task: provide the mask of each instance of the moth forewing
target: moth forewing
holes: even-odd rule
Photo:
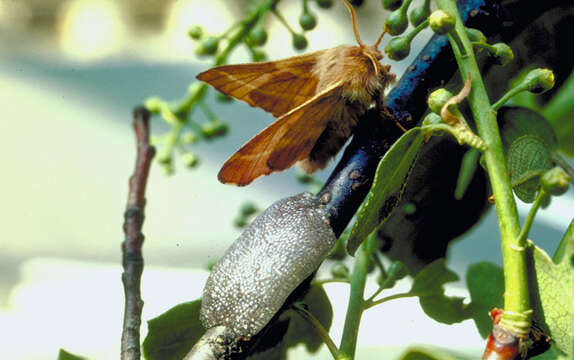
[[[288,112],[258,134],[244,145],[229,159],[224,164],[218,175],[218,179],[224,183],[231,183],[240,186],[247,185],[256,178],[263,175],[267,175],[275,171],[285,170],[295,163],[308,157],[310,152],[335,112],[341,107],[341,84],[335,84],[298,107]]]
[[[198,79],[208,83],[223,93],[265,110],[278,117],[275,122],[255,136],[226,161],[218,175],[220,182],[246,185],[259,176],[286,169],[298,161],[308,173],[325,167],[328,162],[340,149],[351,134],[360,116],[374,103],[381,106],[383,90],[395,79],[389,71],[390,66],[378,63],[383,56],[377,48],[384,33],[380,35],[374,45],[368,46],[362,43],[358,32],[355,13],[351,5],[344,1],[351,14],[354,33],[359,46],[344,45],[282,60],[261,63],[220,66],[199,74]]]

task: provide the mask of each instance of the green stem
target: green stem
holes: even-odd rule
[[[294,304],[293,309],[311,325],[316,331],[318,335],[323,341],[335,359],[341,358],[341,354],[327,331],[313,314],[299,304]]]
[[[388,296],[382,298],[378,300],[365,301],[364,310],[368,309],[386,302],[397,299],[404,298],[415,297],[419,295],[413,293],[407,292],[409,293],[401,293]]]
[[[323,280],[315,280],[314,279],[313,284],[321,285],[329,283],[342,283],[349,284],[350,282],[349,280],[343,279],[325,279]]]
[[[516,86],[511,89],[504,94],[496,103],[491,106],[491,110],[496,111],[506,103],[514,96],[521,92],[527,90],[527,86]]]
[[[341,354],[346,358],[353,359],[355,355],[359,327],[365,303],[364,297],[364,292],[371,254],[374,250],[376,243],[376,235],[372,234],[363,244],[358,251],[351,276],[350,294],[343,332],[340,349]]]
[[[521,337],[527,335],[529,322],[528,316],[530,307],[525,252],[521,250],[518,242],[520,230],[518,215],[514,199],[496,117],[496,112],[491,109],[491,105],[472,49],[472,45],[468,38],[458,11],[455,0],[437,0],[437,5],[456,17],[455,29],[467,55],[462,55],[455,43],[451,39],[451,45],[455,54],[463,80],[470,74],[472,83],[472,89],[468,97],[471,109],[474,116],[479,136],[483,139],[487,147],[484,152],[484,156],[494,197],[500,231],[504,268],[505,288],[504,299],[505,313],[502,317],[501,325]],[[518,314],[524,315],[525,321],[519,325],[515,322],[509,321],[511,316]]]
[[[538,193],[536,198],[529,212],[519,235],[517,242],[520,247],[524,247],[526,245],[526,241],[531,227],[533,223],[535,216],[543,200],[548,194],[541,188]]]

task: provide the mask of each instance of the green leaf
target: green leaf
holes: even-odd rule
[[[445,259],[441,258],[424,267],[415,277],[410,292],[419,296],[440,295],[444,293],[443,285],[449,282],[453,282],[459,279],[457,274],[446,268]]]
[[[58,360],[86,360],[86,358],[70,353],[63,349],[60,349],[59,352],[58,356]]]
[[[148,321],[148,333],[142,345],[144,358],[150,360],[158,359],[165,360],[180,360],[190,351],[192,347],[199,339],[204,334],[205,330],[201,324],[199,319],[199,315],[201,306],[201,300],[195,300],[195,301],[179,304],[157,317]]]
[[[287,348],[295,346],[300,343],[304,344],[308,351],[312,353],[316,352],[323,343],[321,339],[316,333],[314,329],[300,316],[291,310],[289,311],[290,321],[289,327],[283,341]],[[307,307],[308,311],[312,313],[327,331],[332,324],[333,312],[329,299],[322,286],[313,284],[307,294],[302,301]]]
[[[558,143],[556,135],[552,126],[546,119],[536,111],[522,107],[514,106],[508,106],[500,109],[497,114],[497,118],[500,125],[501,135],[506,151],[515,140],[524,135],[534,135],[542,139],[546,147],[552,151],[556,150]]]
[[[472,303],[468,306],[481,337],[486,338],[492,329],[492,320],[489,315],[490,310],[494,308],[503,308],[504,280],[504,274],[502,268],[494,264],[486,262],[481,262],[469,266],[466,275],[466,279]]]
[[[398,360],[469,360],[473,358],[461,355],[451,351],[429,346],[413,346],[408,349]]]
[[[350,254],[354,254],[362,242],[364,240],[385,221],[398,203],[407,178],[415,162],[419,150],[423,143],[423,135],[419,127],[409,130],[400,137],[387,152],[381,160],[378,166],[373,184],[363,206],[359,212],[357,220],[352,230],[351,235],[347,244],[347,250]]]
[[[528,248],[528,266],[531,279],[534,279],[531,289],[531,297],[534,310],[534,319],[537,323],[552,339],[557,348],[569,355],[573,355],[572,345],[574,341],[574,221],[572,221],[554,257],[554,262],[547,253],[530,242]]]
[[[556,348],[555,346],[551,346],[549,350],[539,355],[532,358],[532,360],[570,360],[574,358],[570,357],[572,358],[567,357],[564,353],[557,349]]]
[[[535,200],[536,194],[539,188],[539,177],[546,171],[552,168],[551,154],[546,147],[543,140],[539,137],[534,135],[523,135],[512,142],[508,151],[508,165],[511,176],[512,185],[517,196],[523,201],[527,203],[531,203]]]
[[[449,324],[459,322],[469,318],[469,312],[466,305],[463,302],[464,299],[459,297],[449,297],[445,295],[443,285],[449,282],[458,281],[458,275],[445,267],[445,259],[442,258],[435,261],[424,268],[415,276],[413,284],[409,293],[419,296],[419,301],[424,312],[430,317],[439,322]]]

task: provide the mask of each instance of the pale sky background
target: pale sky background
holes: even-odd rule
[[[0,359],[54,359],[60,347],[92,359],[118,359],[123,303],[120,256],[122,215],[127,194],[127,180],[132,171],[135,147],[131,127],[131,108],[154,94],[171,100],[181,97],[196,74],[209,66],[210,61],[195,58],[193,44],[185,34],[189,26],[199,24],[214,33],[225,30],[241,12],[241,2],[186,0],[159,2],[144,0],[0,0],[0,89],[2,109],[0,124],[1,175],[0,183],[0,323]],[[144,252],[146,263],[142,285],[145,304],[142,332],[145,337],[145,322],[180,302],[199,298],[207,273],[204,265],[221,254],[240,233],[231,225],[241,203],[253,199],[262,209],[278,199],[306,190],[293,181],[293,170],[264,178],[245,188],[225,186],[216,181],[216,173],[227,156],[273,118],[261,111],[236,102],[231,105],[213,105],[213,110],[230,124],[232,135],[197,149],[203,164],[191,172],[179,166],[175,175],[167,178],[158,166],[153,167],[148,186]],[[384,358],[394,358],[407,344],[431,344],[479,354],[483,343],[470,320],[455,326],[441,325],[425,317],[416,300],[405,298],[368,311],[360,329],[358,359]],[[451,247],[451,264],[464,278],[464,269],[472,262],[483,260],[501,262],[494,217],[491,212],[472,235]],[[320,23],[308,36],[310,51],[354,42],[349,18],[342,4],[335,0],[335,9],[323,10],[309,4]],[[574,193],[568,195],[554,200],[550,208],[541,212],[532,236],[552,251],[574,212]],[[358,13],[362,39],[369,44],[377,38],[385,15],[377,0],[367,0]],[[268,44],[264,48],[273,60],[294,54],[289,33],[270,16]],[[337,343],[341,335],[348,294],[345,285],[328,284],[327,289],[336,312],[331,334]],[[282,0],[280,10],[296,29],[301,1]],[[249,61],[245,50],[240,49],[229,59],[233,62]],[[398,75],[410,61],[390,62]],[[466,295],[457,285],[448,288],[450,293]],[[298,348],[292,358],[308,358]],[[151,128],[166,130],[156,119]],[[319,359],[330,359],[329,353],[323,349]],[[318,175],[325,179],[333,166]],[[416,45],[424,42],[429,34],[418,38]],[[529,206],[519,204],[523,216]],[[146,28],[142,18],[152,24]],[[400,285],[408,287],[408,279]]]

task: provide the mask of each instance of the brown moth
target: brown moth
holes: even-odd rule
[[[379,62],[384,56],[377,48],[385,32],[384,30],[373,45],[368,46],[361,41],[357,27],[356,16],[352,6],[343,0],[351,14],[354,34],[359,46],[344,45],[276,61],[222,66],[210,69],[198,75],[198,79],[207,83],[223,93],[269,112],[277,117],[276,121],[256,135],[227,160],[218,174],[218,179],[223,183],[231,183],[240,186],[247,185],[260,176],[287,169],[297,162],[305,172],[311,173],[326,166],[328,162],[342,147],[356,126],[359,118],[373,104],[381,107],[385,88],[395,80],[395,75],[390,72],[390,65],[383,65]]]

